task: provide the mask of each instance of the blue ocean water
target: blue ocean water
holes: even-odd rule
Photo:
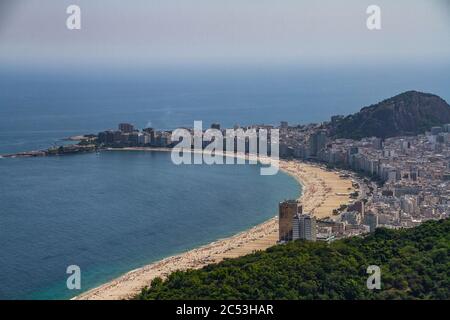
[[[258,166],[173,166],[167,153],[144,153],[104,152],[99,155],[91,154],[49,158],[23,159],[0,159],[0,298],[17,299],[69,298],[79,293],[66,290],[66,267],[73,264],[80,265],[82,272],[82,287],[87,290],[132,269],[162,258],[246,229],[276,214],[278,201],[298,196],[299,188],[295,181],[282,173],[269,177],[260,176]],[[203,120],[206,127],[213,122],[219,122],[224,126],[260,123],[275,124],[285,119],[291,123],[321,122],[336,114],[347,114],[401,92],[413,89],[437,94],[450,101],[450,66],[416,66],[308,68],[242,68],[198,70],[194,68],[128,71],[94,70],[87,72],[59,73],[0,69],[0,154],[41,149],[63,143],[62,138],[116,127],[119,122],[131,122],[140,128],[148,126],[163,129],[192,126],[194,120]]]
[[[331,115],[353,113],[366,106],[405,91],[413,89],[438,94],[450,102],[450,65],[418,65],[409,66],[348,66],[321,68],[282,67],[278,68],[230,68],[200,69],[190,68],[119,71],[95,69],[83,72],[20,71],[0,68],[0,154],[46,148],[54,143],[61,143],[60,138],[79,134],[93,133],[110,128],[116,128],[119,122],[129,121],[140,128],[151,126],[160,129],[172,129],[182,127],[193,127],[193,120],[202,120],[206,126],[218,121],[224,126],[231,127],[235,124],[276,124],[284,120],[294,123],[305,123],[329,120]]]
[[[128,271],[151,262],[242,231],[277,214],[277,203],[285,198],[296,198],[299,194],[299,187],[294,179],[282,173],[274,176],[261,176],[257,165],[225,165],[221,166],[191,165],[177,166],[171,163],[170,153],[150,152],[125,152],[118,151],[69,156],[29,159],[0,159],[0,175],[2,179],[0,186],[0,241],[1,245],[0,266],[0,299],[55,299],[68,298],[79,293],[66,289],[66,268],[70,265],[79,265],[82,273],[82,289],[86,290]]]

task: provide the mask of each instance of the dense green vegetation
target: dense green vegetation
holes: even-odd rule
[[[330,123],[330,132],[333,137],[340,138],[360,139],[364,137],[370,137],[374,136],[383,138],[406,135],[415,135],[423,133],[427,130],[434,126],[440,126],[450,122],[450,107],[444,100],[437,96],[429,94],[413,91],[409,91],[371,106],[363,108],[360,112],[348,116],[336,123]]]
[[[416,228],[396,231],[378,228],[374,234],[363,238],[359,237],[336,241],[332,243],[296,241],[288,244],[275,246],[265,251],[211,265],[200,270],[172,273],[165,282],[158,278],[153,281],[151,287],[143,290],[137,299],[450,299],[450,220],[427,222]],[[366,270],[369,265],[377,265],[381,267],[381,290],[368,290],[366,286],[367,275]]]

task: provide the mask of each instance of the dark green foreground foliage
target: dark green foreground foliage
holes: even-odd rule
[[[337,241],[331,244],[320,242],[295,242],[270,248],[265,251],[230,260],[198,270],[183,272],[176,272],[170,275],[166,282],[155,278],[150,289],[144,289],[137,298],[142,299],[450,299],[450,219],[441,221],[431,221],[413,229],[394,231],[379,228],[375,234],[363,238],[357,237]],[[381,280],[382,286],[381,290],[368,290],[366,286],[367,275],[366,270],[369,265],[378,265],[382,268]]]

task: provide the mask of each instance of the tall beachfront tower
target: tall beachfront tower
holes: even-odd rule
[[[302,239],[310,241],[316,241],[317,238],[316,233],[317,235],[316,218],[309,214],[298,214],[294,216],[292,223],[293,229],[292,240]]]
[[[292,240],[293,225],[292,224],[293,219],[297,214],[302,213],[302,207],[297,200],[287,200],[279,203],[279,241],[288,241]]]

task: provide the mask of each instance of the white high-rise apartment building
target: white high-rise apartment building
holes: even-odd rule
[[[310,241],[316,241],[316,236],[317,230],[315,217],[314,217],[309,214],[296,214],[293,219],[293,240],[302,239]]]

